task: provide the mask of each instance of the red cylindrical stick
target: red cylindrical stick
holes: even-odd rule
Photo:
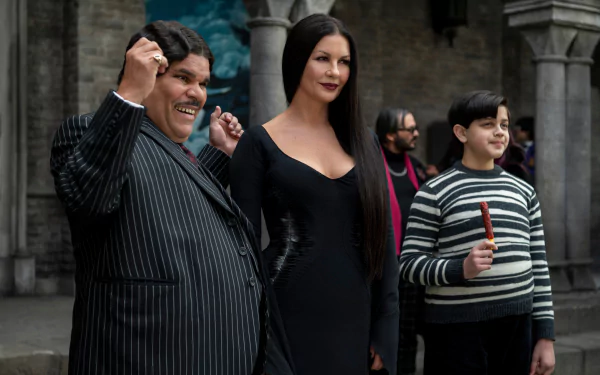
[[[482,215],[482,217],[484,224],[486,234],[486,238],[491,242],[494,242],[494,236],[492,224],[488,206],[487,202],[480,202],[480,208]]]

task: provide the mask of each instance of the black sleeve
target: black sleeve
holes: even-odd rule
[[[258,243],[261,244],[261,218],[262,196],[266,167],[265,159],[262,151],[262,147],[257,136],[256,132],[250,129],[241,138],[235,150],[230,163],[230,177],[231,195],[242,211],[247,217],[253,225]]]
[[[197,160],[212,174],[216,177],[223,187],[227,187],[229,184],[229,169],[230,157],[222,151],[208,144],[206,144],[197,156]]]
[[[121,190],[128,177],[128,168],[145,111],[144,107],[131,104],[117,96],[114,92],[110,92],[94,115],[73,116],[64,121],[55,135],[51,152],[50,164],[57,194],[69,213],[86,216],[102,216],[110,213],[119,208]]]
[[[230,163],[230,177],[231,195],[253,226],[257,237],[256,243],[261,244],[261,218],[262,196],[265,174],[267,169],[266,158],[256,130],[249,129],[241,138],[235,150]],[[272,287],[264,257],[258,248],[258,255],[261,265],[261,271],[266,285],[265,288],[270,302],[268,307],[269,313],[269,336],[267,342],[267,354],[265,368],[265,373],[269,375],[290,375],[294,373],[294,366],[285,331],[276,300],[276,296]]]
[[[381,356],[385,367],[390,374],[396,374],[398,345],[399,339],[399,292],[398,288],[399,276],[399,271],[391,214],[389,207],[389,194],[386,181],[386,200],[388,203],[388,225],[386,245],[386,251],[382,278],[373,283],[372,292],[373,290],[371,333],[371,345],[377,354]],[[383,158],[380,157],[381,165],[383,169]],[[378,148],[379,144],[375,138]]]
[[[399,275],[398,263],[395,248],[390,216],[389,220],[390,224],[388,231],[386,254],[382,279],[376,282],[374,295],[374,306],[373,317],[371,325],[371,345],[382,358],[385,367],[391,375],[396,373],[399,326],[399,293],[398,289]]]

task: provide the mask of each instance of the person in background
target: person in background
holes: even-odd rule
[[[518,118],[513,127],[513,132],[516,142],[522,146],[525,151],[525,154],[523,164],[527,169],[531,177],[532,183],[535,179],[535,121],[534,117],[528,116]]]
[[[419,130],[413,114],[409,110],[398,108],[386,108],[381,110],[377,118],[375,130],[384,154],[390,194],[390,202],[396,242],[397,256],[400,257],[400,251],[413,198],[427,177],[427,171],[419,160],[408,154],[416,147],[419,136]],[[417,334],[420,330],[425,287],[399,279],[399,308],[400,312],[397,375],[410,375],[416,373]]]

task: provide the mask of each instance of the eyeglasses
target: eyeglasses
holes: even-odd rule
[[[403,131],[410,132],[412,134],[419,130],[417,126],[409,128],[398,128],[397,131]]]

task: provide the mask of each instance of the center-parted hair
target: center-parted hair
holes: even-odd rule
[[[209,63],[209,69],[211,72],[214,61],[214,57],[210,49],[204,39],[195,31],[175,21],[161,21],[159,20],[146,25],[132,36],[126,48],[126,52],[133,47],[136,42],[143,37],[158,44],[170,64],[177,61],[182,61],[191,53],[206,58]],[[126,61],[124,60],[122,68],[119,74],[117,84],[121,82],[124,72]],[[159,72],[158,76],[162,75]]]
[[[314,14],[303,19],[294,26],[288,35],[284,49],[282,64],[283,81],[287,102],[291,103],[298,88],[307,63],[315,47],[323,37],[331,35],[341,35],[347,40],[350,47],[350,75],[339,96],[329,104],[328,113],[329,121],[335,132],[337,138],[344,150],[355,159],[355,169],[361,201],[363,222],[361,234],[364,256],[370,280],[381,277],[385,253],[388,225],[388,209],[385,173],[375,138],[365,125],[362,119],[357,83],[358,59],[355,42],[345,25],[338,19],[322,14]]]

